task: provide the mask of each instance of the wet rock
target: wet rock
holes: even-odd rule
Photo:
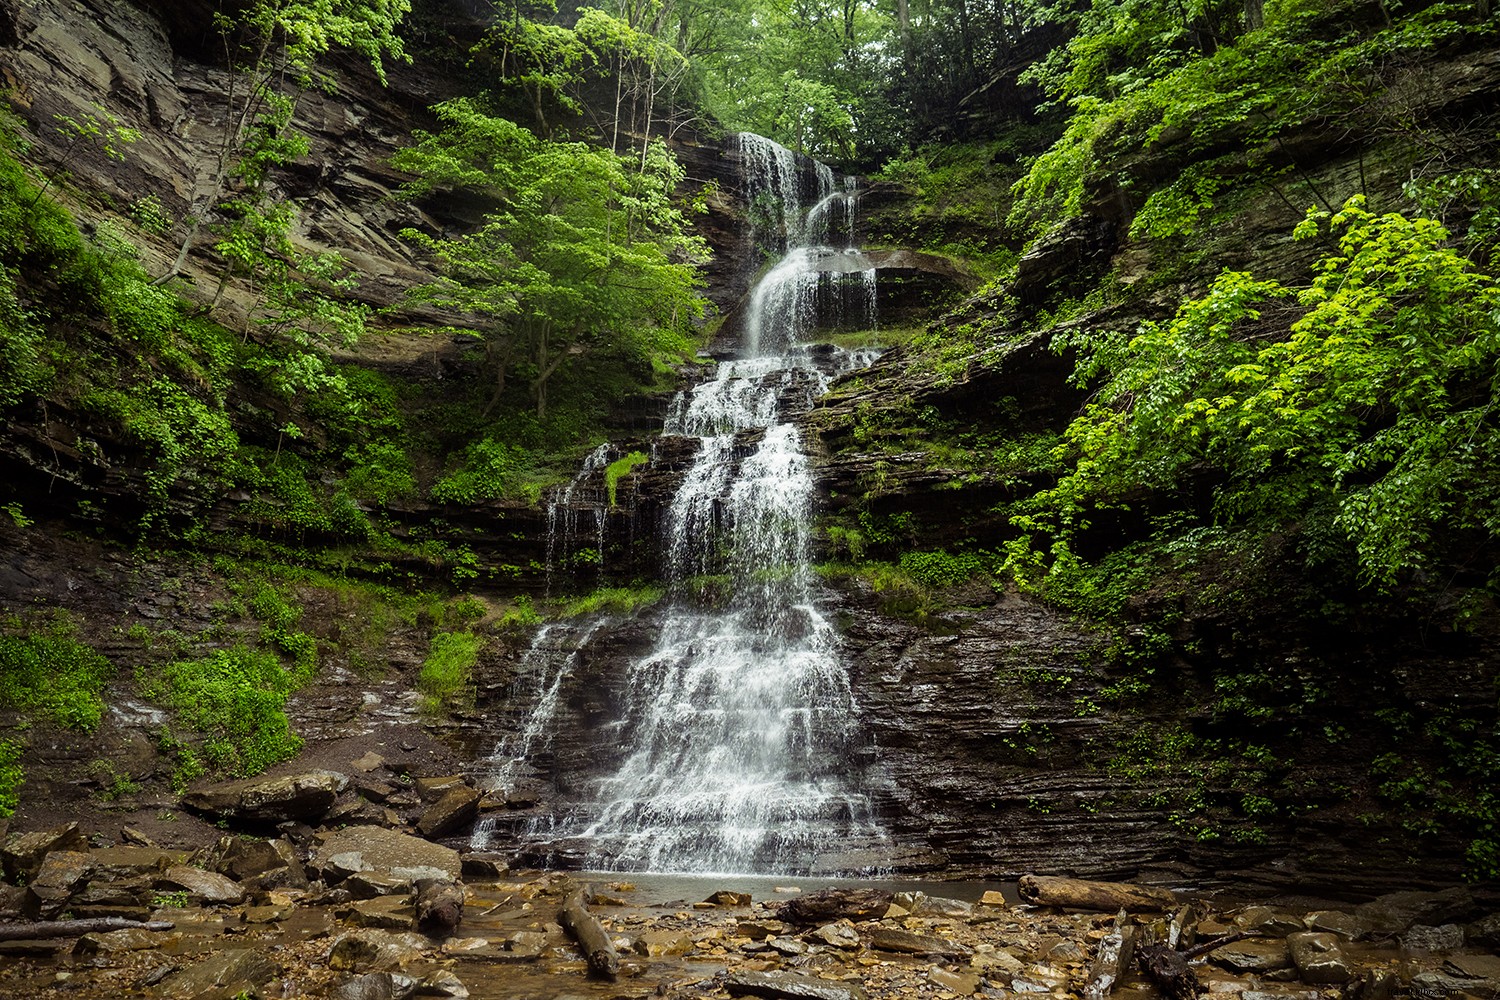
[[[994,890],[988,890],[983,893],[979,902],[984,906],[1001,908],[1008,907],[1009,903],[1002,892]]]
[[[861,947],[861,939],[859,934],[852,925],[846,922],[837,922],[824,925],[809,933],[807,937],[836,948],[847,950],[855,950]]]
[[[385,764],[385,759],[373,751],[369,751],[356,760],[351,762],[351,767],[362,772],[368,773],[376,770]]]
[[[1472,944],[1500,952],[1500,913],[1490,915],[1472,923],[1466,929],[1466,939]]]
[[[787,925],[779,921],[740,921],[737,925],[737,934],[758,941],[783,933],[787,929]]]
[[[241,993],[249,994],[263,986],[277,975],[279,969],[268,957],[250,950],[235,949],[215,953],[184,970],[174,973],[163,980],[158,988],[161,995],[176,998],[196,998],[206,996],[235,996]]]
[[[1369,921],[1375,934],[1399,934],[1415,924],[1437,925],[1465,920],[1474,915],[1475,905],[1472,894],[1465,888],[1455,887],[1439,892],[1410,891],[1387,894],[1356,908],[1354,915]]]
[[[1462,948],[1464,944],[1464,928],[1455,924],[1447,924],[1436,926],[1418,924],[1412,926],[1400,938],[1402,947],[1414,951],[1437,952],[1451,952]]]
[[[785,903],[777,910],[776,915],[780,920],[802,925],[821,924],[841,919],[860,920],[874,919],[883,916],[892,902],[892,894],[872,889],[826,889],[804,895]]]
[[[1290,935],[1286,940],[1290,956],[1303,981],[1312,984],[1331,984],[1347,982],[1353,975],[1353,968],[1341,949],[1338,936],[1327,932],[1303,932]]]
[[[155,888],[166,891],[183,891],[195,902],[213,905],[237,905],[245,900],[245,892],[242,886],[225,876],[184,865],[171,867],[154,881]]]
[[[74,893],[80,889],[93,872],[93,865],[89,854],[77,851],[53,850],[45,855],[26,888],[22,903],[22,912],[30,919],[54,919],[64,910]]]
[[[451,792],[461,787],[467,787],[463,777],[456,775],[451,776],[418,778],[414,786],[419,797],[425,802],[437,802]]]
[[[189,855],[185,852],[138,846],[124,845],[97,849],[88,852],[94,864],[93,879],[119,881],[146,876],[153,876],[168,868],[185,862]]]
[[[450,789],[422,815],[417,824],[417,829],[427,838],[437,838],[456,832],[472,823],[478,814],[479,793],[466,785],[460,784]]]
[[[1334,933],[1349,940],[1358,940],[1368,936],[1372,928],[1370,922],[1347,912],[1326,910],[1309,913],[1304,919],[1304,925],[1310,930]]]
[[[1401,984],[1398,977],[1392,971],[1381,969],[1367,969],[1359,975],[1357,983],[1351,984],[1354,989],[1345,988],[1348,993],[1359,1000],[1392,1000],[1400,990]]]
[[[470,996],[470,991],[456,974],[448,970],[440,970],[426,977],[420,984],[420,992],[424,995],[455,998],[453,1000],[461,1000]]]
[[[779,1000],[866,1000],[866,994],[861,985],[849,983],[835,983],[786,972],[741,971],[730,972],[725,982],[725,989],[734,997],[749,996]]]
[[[384,896],[399,895],[409,895],[413,889],[410,880],[398,878],[389,874],[366,870],[362,870],[349,875],[340,883],[355,899],[366,900]]]
[[[461,875],[464,880],[498,880],[508,872],[508,860],[504,855],[475,853],[462,856]]]
[[[666,930],[649,930],[640,935],[632,944],[632,950],[637,954],[648,957],[657,957],[685,954],[692,949],[693,943],[690,937],[684,933]]]
[[[981,983],[980,977],[969,973],[961,973],[953,972],[939,968],[934,968],[928,972],[928,979],[935,984],[960,995],[969,995],[978,992]]]
[[[334,1000],[403,1000],[414,993],[419,982],[408,977],[387,972],[366,974],[347,981],[339,986],[333,993]]]
[[[807,945],[797,939],[788,937],[774,937],[766,939],[765,943],[769,949],[785,957],[793,957],[804,954],[809,950]]]
[[[1479,996],[1495,997],[1500,995],[1500,955],[1471,955],[1451,955],[1444,963],[1443,971],[1467,982],[1463,991]]]
[[[753,898],[751,894],[720,889],[703,901],[717,906],[730,907],[747,907],[753,904]]]
[[[971,958],[971,966],[986,972],[996,972],[1014,974],[1022,972],[1025,968],[1024,963],[1009,951],[998,949],[988,943],[975,947],[975,952]]]
[[[86,934],[79,938],[73,949],[75,955],[85,956],[157,949],[176,936],[137,928],[127,928],[110,932]]]
[[[428,944],[425,938],[410,932],[400,933],[376,929],[365,929],[345,934],[336,940],[329,952],[328,963],[331,968],[343,971],[383,971],[393,969],[422,957]]]
[[[460,877],[461,863],[457,851],[423,839],[380,827],[360,826],[323,834],[322,842],[315,851],[311,864],[315,870],[326,873],[332,865],[333,859],[345,854],[357,854],[364,867],[359,870],[375,872],[396,877],[424,877],[419,874],[411,874],[422,868],[434,869],[437,875],[455,879]]]
[[[357,927],[393,930],[408,930],[412,928],[416,912],[408,898],[403,896],[383,896],[378,898],[360,900],[351,904],[348,913],[348,920]]]
[[[0,861],[6,880],[16,883],[27,881],[40,867],[47,854],[55,851],[88,852],[89,846],[76,821],[48,831],[36,831],[9,835],[0,851]]]
[[[1306,927],[1304,920],[1289,912],[1262,906],[1252,906],[1244,909],[1234,916],[1234,927],[1249,934],[1260,934],[1268,936],[1282,936],[1303,931]]]
[[[1426,971],[1413,976],[1410,982],[1411,995],[1422,1000],[1461,995],[1476,997],[1482,1000],[1494,1000],[1500,996],[1500,980],[1485,980],[1462,976],[1456,976],[1444,971]]]
[[[935,936],[897,929],[879,927],[870,930],[870,947],[881,950],[912,954],[952,955],[966,957],[971,954],[970,949],[958,942]]]
[[[1267,973],[1292,967],[1292,960],[1286,942],[1281,940],[1243,940],[1224,945],[1210,953],[1209,957],[1215,962],[1241,972]]]
[[[901,906],[914,916],[942,916],[965,918],[972,916],[973,910],[972,904],[959,900],[941,897],[930,897],[920,892],[905,892],[895,894],[892,901],[894,905]]]
[[[224,783],[188,792],[182,799],[183,806],[207,815],[253,823],[276,824],[293,820],[316,821],[331,808],[348,783],[348,777],[334,772],[318,771],[284,777]]]
[[[154,841],[141,830],[127,825],[121,828],[121,838],[126,844],[131,845],[152,848],[157,846]]]
[[[294,910],[294,906],[286,905],[265,904],[247,907],[242,918],[246,924],[266,924],[275,923],[287,919]]]

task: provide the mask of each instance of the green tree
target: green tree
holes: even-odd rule
[[[412,292],[412,298],[448,309],[462,317],[463,330],[483,339],[496,384],[486,414],[498,404],[512,369],[526,370],[539,418],[546,418],[548,381],[572,357],[605,349],[647,360],[660,351],[682,350],[693,322],[704,313],[694,264],[706,258],[706,245],[686,232],[686,219],[671,197],[684,172],[661,143],[651,143],[642,162],[582,143],[563,143],[540,138],[513,122],[491,114],[477,101],[457,98],[432,109],[446,127],[439,133],[417,133],[415,144],[396,156],[395,165],[417,176],[406,190],[412,196],[461,190],[484,196],[494,205],[476,231],[449,239],[409,229],[404,234],[435,259],[442,276]]]

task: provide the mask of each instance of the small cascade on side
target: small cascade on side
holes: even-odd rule
[[[615,456],[615,447],[608,442],[596,447],[584,460],[579,470],[569,482],[552,496],[548,509],[548,527],[546,545],[547,588],[551,592],[554,572],[580,553],[581,527],[586,519],[590,522],[590,535],[594,556],[590,561],[602,571],[605,549],[607,520],[609,508],[604,481],[605,470]]]
[[[598,746],[600,772],[556,779],[561,796],[547,819],[531,826],[525,855],[532,860],[560,859],[600,869],[794,873],[867,864],[878,858],[883,838],[856,773],[857,709],[824,592],[813,569],[814,482],[796,420],[840,373],[870,362],[875,352],[808,347],[806,338],[819,327],[869,328],[874,324],[874,269],[853,242],[856,194],[854,182],[760,137],[744,135],[735,143],[745,169],[745,190],[762,244],[781,259],[759,280],[747,301],[741,357],[720,363],[713,377],[674,399],[662,433],[697,445],[663,519],[662,563],[669,587],[667,600],[650,614],[655,637],[620,677],[607,679],[618,718]],[[555,706],[557,686],[538,670],[534,717]],[[505,752],[513,761],[537,754],[523,741]]]

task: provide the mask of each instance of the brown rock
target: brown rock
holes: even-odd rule
[[[952,972],[939,968],[929,970],[928,976],[929,980],[937,985],[960,995],[969,995],[978,992],[981,983],[980,977],[969,973],[960,973]]]
[[[1243,940],[1224,945],[1210,953],[1209,957],[1220,964],[1242,972],[1266,973],[1291,967],[1292,961],[1286,941],[1281,940]]]
[[[417,824],[417,829],[428,838],[442,837],[458,831],[474,821],[478,813],[479,793],[466,785],[460,784],[451,788],[423,814]]]
[[[171,867],[154,882],[156,889],[167,891],[185,891],[193,901],[214,905],[237,905],[245,900],[245,890],[238,883],[222,875],[183,865]]]
[[[64,826],[47,831],[36,831],[9,835],[0,853],[0,862],[7,880],[16,883],[27,881],[40,867],[47,854],[56,851],[86,852],[90,849],[86,838],[80,831],[78,822],[70,822]]]
[[[22,908],[25,915],[32,919],[53,919],[64,910],[74,893],[80,889],[93,872],[93,864],[88,852],[53,850],[46,854],[27,886]]]
[[[384,896],[355,902],[349,907],[348,920],[358,927],[403,931],[412,929],[416,911],[408,898],[401,896]]]
[[[692,949],[693,943],[690,937],[684,933],[666,930],[649,930],[640,935],[632,944],[632,948],[637,954],[648,957],[658,957],[674,955],[683,955]]]
[[[297,820],[316,821],[333,806],[339,795],[348,785],[348,777],[334,772],[318,771],[278,778],[250,780],[213,785],[187,793],[182,800],[184,806],[216,817],[235,819],[247,822],[272,824]]]
[[[346,934],[335,941],[329,955],[329,967],[343,971],[387,971],[422,957],[428,945],[427,939],[413,933],[399,933],[376,929],[365,929]]]
[[[196,998],[208,996],[233,996],[258,990],[277,975],[278,968],[269,958],[252,950],[229,950],[214,953],[188,968],[167,977],[158,987],[159,995],[175,998]]]
[[[1303,981],[1312,984],[1331,984],[1347,982],[1353,975],[1353,968],[1343,953],[1337,935],[1325,932],[1305,932],[1290,935],[1286,940],[1291,958]]]
[[[74,953],[80,955],[108,954],[161,948],[170,941],[178,939],[180,935],[147,930],[139,928],[128,928],[115,931],[82,935],[74,945]]]
[[[966,957],[971,954],[970,949],[958,942],[936,936],[889,928],[878,927],[871,930],[869,935],[871,947],[881,950],[912,954],[948,955]]]
[[[872,889],[825,889],[803,895],[782,905],[775,914],[780,920],[798,924],[821,924],[840,919],[861,920],[873,919],[883,916],[892,902],[892,894]]]
[[[766,972],[739,970],[729,973],[724,987],[732,997],[750,996],[775,1000],[865,1000],[866,994],[861,985],[854,983],[837,983],[803,976],[788,972]]]
[[[418,778],[415,782],[415,788],[422,801],[435,802],[440,800],[448,793],[459,787],[467,787],[463,776],[453,776]]]
[[[380,827],[360,826],[323,834],[323,840],[314,853],[312,864],[319,872],[329,867],[331,859],[343,855],[355,855],[366,866],[363,870],[401,878],[430,877],[429,869],[455,880],[461,876],[461,862],[457,851],[423,839]]]

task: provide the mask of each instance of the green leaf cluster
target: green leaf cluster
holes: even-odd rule
[[[100,724],[104,713],[103,690],[115,673],[112,663],[78,638],[75,623],[61,610],[50,616],[24,619],[13,614],[0,620],[0,706],[31,714],[69,728],[92,733]]]
[[[1011,519],[1023,536],[1011,546],[1007,567],[1023,582],[1038,585],[1077,562],[1077,543],[1099,513],[1142,491],[1182,491],[1206,477],[1217,484],[1210,516],[1220,525],[1301,535],[1310,557],[1350,562],[1366,583],[1379,587],[1416,582],[1451,560],[1462,565],[1500,540],[1500,409],[1500,283],[1450,246],[1447,230],[1432,220],[1393,213],[1373,215],[1356,196],[1336,214],[1312,213],[1297,232],[1302,239],[1328,234],[1338,248],[1316,266],[1310,285],[1297,290],[1227,270],[1204,297],[1186,303],[1171,322],[1147,324],[1136,335],[1080,345],[1079,380],[1102,383],[1094,399],[1068,429],[1060,454],[1070,467],[1054,487],[1034,495]],[[1492,587],[1500,584],[1493,566],[1475,566]],[[1272,310],[1291,321],[1288,328],[1273,322]]]

